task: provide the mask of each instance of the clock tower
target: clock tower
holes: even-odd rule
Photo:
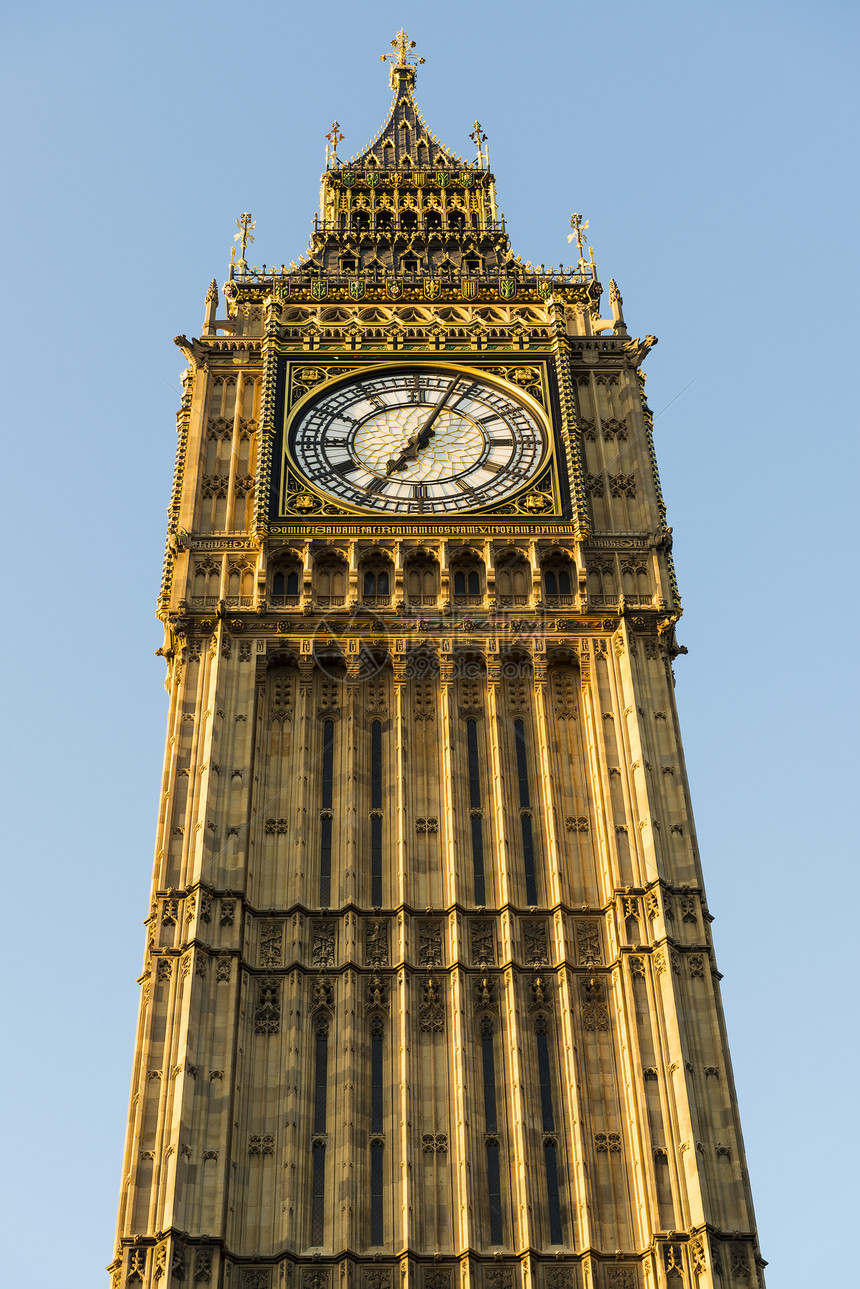
[[[569,268],[526,264],[511,250],[482,128],[475,122],[471,158],[458,158],[431,133],[416,106],[414,46],[401,31],[387,56],[394,104],[375,140],[346,162],[333,126],[311,244],[297,266],[250,266],[253,220],[243,214],[222,307],[213,281],[199,339],[176,338],[187,360],[159,615],[164,620],[169,720],[112,1286],[128,1289],[755,1289],[763,1279],[673,692],[678,597],[641,364],[655,338],[630,338],[614,281],[605,299],[580,216],[571,220],[578,258]]]

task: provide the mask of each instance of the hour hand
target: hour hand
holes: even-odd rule
[[[389,459],[386,466],[386,474],[390,474],[397,470],[403,469],[408,462],[417,458],[419,450],[424,447],[435,432],[428,424],[412,434],[397,457]]]
[[[460,379],[459,374],[451,382],[425,422],[406,442],[398,457],[389,459],[386,468],[386,474],[390,475],[393,471],[402,469],[408,461],[415,459],[420,448],[424,447],[435,432],[433,425],[452,394]]]

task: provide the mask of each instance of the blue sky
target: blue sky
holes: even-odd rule
[[[5,1281],[90,1289],[111,1257],[166,709],[155,608],[173,457],[181,359],[171,337],[199,331],[208,280],[224,280],[236,215],[250,209],[257,221],[256,263],[290,261],[306,247],[329,124],[340,121],[344,155],[365,145],[386,116],[390,93],[379,57],[401,23],[420,44],[419,105],[434,132],[463,153],[476,115],[484,126],[515,251],[536,263],[569,262],[569,214],[585,214],[603,282],[618,280],[631,333],[660,337],[645,366],[685,613],[678,637],[691,651],[676,664],[678,697],[762,1244],[772,1287],[808,1286],[811,1232],[852,1230],[856,1220],[857,1038],[850,935],[856,844],[848,816],[857,795],[856,574],[851,557],[858,480],[854,316],[857,289],[856,6],[844,3],[603,4],[416,3],[312,6],[153,1],[144,6],[31,4],[5,16],[2,89],[7,197],[3,214],[7,561],[5,760],[7,877],[4,1102],[7,1111]],[[795,1255],[801,1219],[805,1254]]]

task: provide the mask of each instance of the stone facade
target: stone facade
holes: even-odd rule
[[[672,687],[679,601],[639,364],[652,343],[629,339],[616,287],[605,319],[593,259],[565,273],[538,273],[511,255],[485,153],[469,164],[436,147],[414,106],[409,45],[401,37],[393,59],[394,113],[372,148],[347,165],[330,156],[316,236],[301,267],[276,273],[234,265],[222,319],[210,288],[201,339],[177,339],[187,358],[162,598],[170,714],[112,1286],[339,1289],[651,1289],[656,1286],[749,1289],[763,1280]],[[418,361],[474,372],[526,399],[547,428],[547,473],[499,507],[432,519],[344,507],[297,473],[286,436],[291,411],[346,374]],[[376,221],[415,189],[405,245]],[[472,175],[454,206],[440,177],[457,167]],[[474,223],[464,221],[474,181],[484,195]],[[414,135],[428,139],[423,171]]]

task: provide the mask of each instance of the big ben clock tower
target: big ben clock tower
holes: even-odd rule
[[[387,58],[394,97],[389,119],[366,150],[343,162],[333,126],[311,246],[296,267],[249,266],[252,218],[244,215],[222,308],[213,282],[200,339],[176,339],[187,359],[160,611],[165,626],[169,721],[112,1289],[754,1289],[763,1280],[673,693],[678,597],[640,364],[654,341],[629,338],[614,282],[607,309],[579,215],[572,218],[579,260],[568,270],[525,264],[511,249],[480,124],[472,160],[457,158],[429,131],[414,102],[416,56],[402,31]]]

